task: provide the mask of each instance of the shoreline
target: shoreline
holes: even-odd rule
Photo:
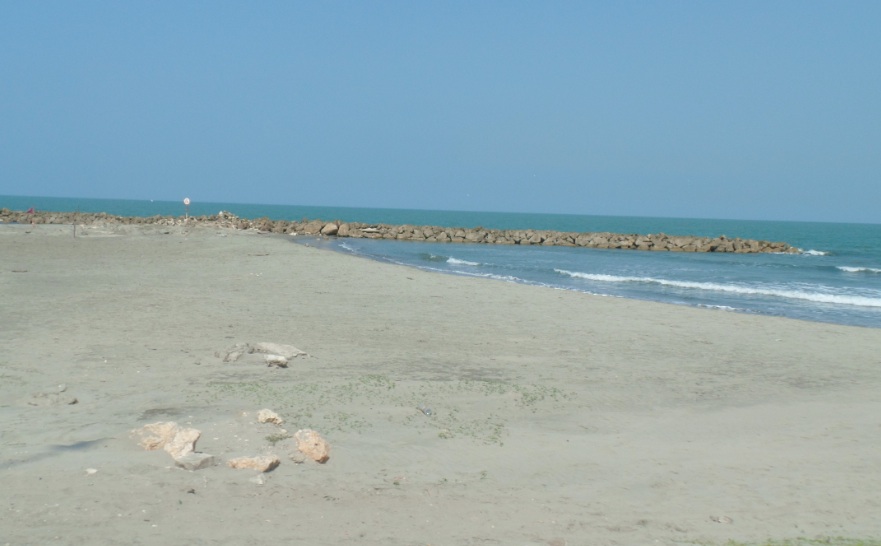
[[[104,213],[70,213],[38,211],[34,213],[5,209],[0,209],[0,223],[22,223],[92,225],[105,223],[131,225],[156,224],[160,225],[201,224],[245,230],[249,229],[282,234],[297,234],[411,241],[481,244],[562,246],[607,249],[681,252],[760,253],[800,253],[799,249],[783,242],[736,238],[730,239],[723,235],[714,238],[687,235],[647,234],[623,234],[604,232],[591,232],[583,233],[528,229],[518,230],[405,225],[315,220],[294,221],[261,219],[245,219],[223,211],[215,215],[180,218],[171,216],[132,217],[115,216]]]
[[[881,537],[876,498],[881,482],[877,461],[881,404],[881,369],[878,365],[879,330],[721,312],[425,272],[299,245],[280,237],[213,226],[94,225],[74,240],[66,228],[44,224],[0,231],[3,361],[0,365],[0,475],[4,488],[0,536],[14,544],[63,540],[99,544],[174,542],[296,544],[472,544],[478,542],[542,544],[725,544],[729,539],[751,543],[800,537]],[[177,468],[167,453],[141,450],[129,431],[155,421],[174,421],[203,432],[196,449],[217,457],[217,465],[193,471]],[[287,368],[269,367],[252,355],[225,362],[223,356],[238,343],[290,343],[310,355],[292,359]],[[317,430],[332,444],[326,464],[290,460],[287,435],[301,428]],[[279,454],[282,464],[269,474],[226,467],[236,456]],[[283,429],[255,420],[262,407],[284,417]]]

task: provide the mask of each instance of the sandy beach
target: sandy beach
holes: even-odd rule
[[[880,538],[881,529],[881,331],[594,296],[483,279],[447,276],[360,259],[293,243],[291,237],[198,226],[83,226],[74,238],[70,225],[0,225],[0,544],[249,544],[502,545],[711,544],[822,537]],[[167,452],[143,450],[131,431],[164,420],[202,431],[195,450],[215,456],[216,465],[193,471],[178,468]],[[261,342],[291,344],[308,354],[291,359],[287,368],[267,365],[255,354],[224,362],[231,350]],[[293,433],[313,428],[331,444],[330,458],[324,465],[298,456]],[[231,457],[277,454],[282,464],[268,473],[228,468]],[[267,407],[285,419],[282,425],[257,422],[257,412]]]

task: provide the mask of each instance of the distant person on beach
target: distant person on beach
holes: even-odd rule
[[[32,226],[35,225],[35,210],[33,206],[26,211],[30,218],[30,222]]]

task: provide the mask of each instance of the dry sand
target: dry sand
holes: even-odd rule
[[[282,237],[198,227],[80,228],[74,240],[70,226],[0,225],[0,544],[536,544],[698,544],[821,536],[880,537],[881,520],[881,331],[615,299],[486,280],[441,275],[349,257],[292,243]],[[176,468],[166,452],[141,450],[129,431],[148,423],[170,420],[203,431],[196,449],[217,456],[219,465],[192,472]],[[327,464],[291,461],[292,442],[278,426],[255,421],[262,407],[279,412],[289,435],[301,428],[315,428],[333,445]],[[225,363],[217,355],[236,344],[263,341],[291,344],[309,353],[282,370],[247,359]],[[277,453],[283,464],[268,474],[227,468],[229,457]]]

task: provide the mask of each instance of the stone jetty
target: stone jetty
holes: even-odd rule
[[[503,230],[478,227],[470,228],[406,225],[395,225],[352,222],[313,220],[289,221],[264,218],[247,219],[222,211],[215,215],[184,218],[167,216],[123,217],[100,213],[64,213],[39,211],[32,213],[5,209],[0,209],[0,223],[16,223],[90,225],[124,224],[129,225],[208,225],[232,229],[249,230],[282,234],[350,238],[360,238],[431,242],[515,245],[535,245],[654,251],[751,253],[797,253],[801,250],[786,243],[728,237],[721,235],[715,237],[657,234],[626,234],[603,232],[590,232],[584,233],[529,229]]]

